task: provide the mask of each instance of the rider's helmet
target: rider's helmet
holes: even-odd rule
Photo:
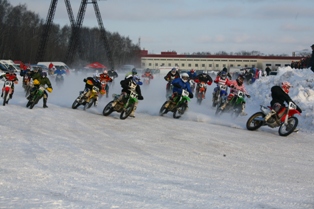
[[[41,76],[43,77],[47,77],[47,73],[45,72],[41,72]]]
[[[132,75],[136,75],[137,73],[137,72],[136,68],[133,68],[132,71]]]
[[[177,70],[176,68],[172,68],[171,70],[171,74],[174,75],[176,74]]]
[[[189,75],[186,73],[182,73],[181,76],[181,78],[183,82],[187,82],[189,79]]]
[[[99,73],[95,73],[93,76],[94,80],[99,81],[100,80],[100,76]]]
[[[15,74],[14,69],[11,69],[7,72],[10,74],[14,74],[14,72]]]
[[[191,74],[194,74],[195,72],[194,68],[193,70],[192,68],[190,71]]]
[[[132,78],[133,83],[137,85],[140,85],[140,77],[138,75],[134,75]]]
[[[236,80],[238,85],[241,86],[242,86],[244,79],[245,78],[241,75],[240,74]]]
[[[284,92],[288,94],[289,92],[290,87],[292,87],[292,86],[289,82],[285,81],[281,83],[281,88],[282,88]]]
[[[227,77],[227,73],[224,71],[222,71],[220,77],[221,79],[225,80]]]
[[[40,67],[38,67],[38,72],[42,73],[42,68]]]

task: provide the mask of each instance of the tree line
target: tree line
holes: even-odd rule
[[[26,63],[35,64],[37,52],[41,36],[45,21],[39,17],[39,15],[31,11],[27,10],[27,5],[23,4],[13,6],[6,0],[0,0],[0,59],[20,60]],[[97,61],[108,66],[108,61],[106,55],[103,41],[100,29],[95,27],[94,28],[82,27],[80,34],[80,42],[79,44],[80,56],[76,55],[73,63],[68,63],[71,67],[76,68],[84,67],[87,64]],[[112,33],[107,31],[107,37],[112,55],[113,60],[116,68],[126,64],[140,65],[140,47],[132,42],[128,37],[121,36],[119,33]],[[67,25],[62,27],[57,24],[53,24],[50,29],[49,36],[45,51],[44,60],[40,61],[64,61],[66,56],[71,35],[71,27]]]

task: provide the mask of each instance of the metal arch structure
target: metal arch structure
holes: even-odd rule
[[[92,3],[94,6],[94,10],[96,15],[102,38],[104,42],[104,45],[110,68],[114,68],[114,63],[109,43],[107,38],[107,34],[103,24],[98,5],[96,0],[92,0],[92,2],[88,2],[88,0],[82,0],[79,11],[77,16],[76,23],[74,20],[73,12],[69,0],[65,0],[66,7],[71,24],[72,31],[69,44],[66,58],[66,62],[72,62],[73,58],[76,53],[78,47],[80,48],[79,44],[80,42],[80,32],[84,17],[87,5],[87,3]],[[54,16],[57,3],[58,0],[52,0],[51,3],[43,30],[37,54],[36,61],[42,61],[44,57],[47,43],[49,36],[49,32]],[[79,50],[79,54],[81,55],[81,50]]]
[[[42,32],[41,38],[40,40],[39,47],[37,52],[36,59],[38,61],[42,61],[44,57],[45,53],[45,51],[47,43],[49,36],[49,31],[54,17],[57,3],[58,0],[52,0],[50,6],[46,20],[46,21],[43,27]]]

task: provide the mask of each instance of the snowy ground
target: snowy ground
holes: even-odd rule
[[[83,77],[73,75],[66,77],[66,81],[62,88],[54,86],[54,90],[49,96],[48,109],[42,109],[42,101],[31,110],[26,108],[26,100],[20,83],[16,87],[16,91],[12,100],[5,106],[0,106],[1,119],[0,124],[0,208],[111,208],[126,209],[133,208],[166,209],[225,208],[248,209],[256,208],[265,209],[314,209],[314,152],[313,127],[314,74],[307,69],[298,71],[283,67],[277,76],[265,77],[246,87],[252,96],[247,102],[247,115],[234,120],[228,115],[217,118],[211,106],[211,95],[214,85],[208,87],[207,96],[201,106],[197,105],[195,99],[190,102],[189,111],[181,119],[173,119],[170,113],[162,117],[158,116],[159,109],[165,100],[165,81],[157,76],[148,87],[142,86],[144,100],[140,101],[135,118],[120,119],[116,112],[105,118],[101,111],[112,98],[102,98],[98,106],[84,111],[80,107],[74,111],[71,106],[78,93],[84,86]],[[260,104],[268,105],[270,100],[269,94],[271,86],[286,79],[294,85],[290,95],[304,111],[299,118],[299,132],[286,137],[278,136],[278,130],[265,127],[253,132],[246,130],[245,123],[250,115],[258,111]],[[110,93],[120,93],[119,78]]]

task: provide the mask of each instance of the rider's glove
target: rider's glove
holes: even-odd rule
[[[208,81],[207,84],[210,85],[212,84],[212,81]]]
[[[53,89],[48,87],[48,88],[45,89],[50,93],[54,90]]]
[[[144,99],[142,95],[139,95],[138,98],[138,100],[143,100]]]
[[[84,80],[83,78],[83,82],[86,82],[87,81],[86,77]]]
[[[248,95],[246,95],[249,99],[251,96],[247,94]]]
[[[189,93],[189,97],[192,98],[193,98],[193,93]]]

